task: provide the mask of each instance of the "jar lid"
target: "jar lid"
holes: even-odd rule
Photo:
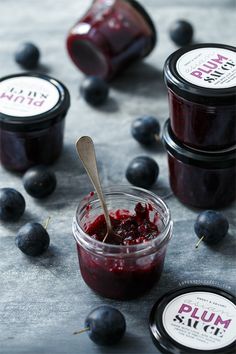
[[[0,127],[13,131],[32,131],[46,128],[63,119],[70,105],[70,97],[67,88],[59,81],[46,75],[35,73],[23,73],[19,74],[7,76],[0,79]]]
[[[166,60],[164,68],[164,75],[167,86],[177,94],[187,100],[202,104],[211,105],[221,105],[236,104],[236,48],[232,46],[211,43],[186,46],[180,49],[171,54]]]
[[[125,0],[137,10],[146,21],[149,25],[153,33],[152,38],[152,48],[156,45],[157,39],[157,33],[156,28],[151,18],[148,13],[140,3],[135,0]]]
[[[221,289],[215,287],[202,285],[181,288],[170,292],[166,294],[157,301],[153,307],[150,314],[150,323],[149,321],[151,335],[154,343],[162,353],[175,354],[211,354],[220,354],[235,353],[236,345],[236,298],[231,294]]]
[[[162,139],[167,150],[171,154],[176,158],[181,161],[185,163],[207,169],[222,169],[235,166],[236,164],[236,147],[235,145],[230,148],[222,150],[212,151],[206,151],[194,149],[178,141],[178,140],[174,135],[171,129],[169,118],[165,124],[163,130]]]

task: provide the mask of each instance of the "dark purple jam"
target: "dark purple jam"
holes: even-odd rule
[[[88,252],[77,244],[77,248],[79,257],[80,270],[84,280],[90,288],[102,296],[115,299],[125,300],[135,298],[142,295],[149,290],[152,286],[158,282],[161,276],[164,264],[165,250],[157,254],[151,259],[150,254],[150,263],[145,267],[137,264],[134,259],[125,260],[125,259],[98,257],[91,256]]]
[[[140,296],[152,287],[160,278],[163,268],[166,246],[164,245],[158,249],[148,249],[140,255],[140,251],[130,250],[130,253],[126,253],[121,256],[122,250],[121,246],[140,246],[151,240],[157,238],[160,233],[157,224],[159,217],[156,213],[152,222],[148,214],[152,210],[151,205],[143,205],[139,202],[135,208],[135,213],[125,210],[117,210],[111,213],[111,218],[114,231],[117,235],[113,236],[106,240],[105,246],[109,245],[117,247],[116,253],[108,254],[109,252],[100,253],[96,252],[96,246],[93,251],[89,251],[77,243],[77,247],[81,273],[86,283],[96,292],[103,296],[121,300],[134,298]],[[106,231],[106,226],[104,216],[100,215],[90,224],[85,227],[85,231],[91,238],[99,241],[103,241]]]
[[[170,154],[168,154],[168,160],[170,176],[170,184],[173,191],[176,196],[181,202],[190,206],[204,209],[209,208],[213,208],[215,209],[225,207],[235,200],[236,194],[236,188],[235,184],[236,178],[236,168],[235,166],[222,169],[214,169],[202,168],[184,163],[174,157]]]
[[[151,204],[143,206],[140,202],[135,207],[135,212],[133,215],[130,211],[124,210],[118,210],[110,214],[110,216],[112,227],[114,234],[107,238],[105,242],[110,244],[129,245],[133,245],[143,243],[152,240],[158,236],[159,232],[157,225],[158,217],[157,213],[155,217],[155,222],[151,221],[149,215],[149,211],[153,210]],[[88,235],[97,240],[103,242],[104,238],[105,238],[107,229],[104,214],[102,214],[95,219],[85,230]]]
[[[183,203],[193,207],[206,209],[207,208],[213,208],[215,209],[225,207],[235,200],[236,194],[236,147],[225,151],[208,152],[191,149],[178,142],[174,136],[168,122],[164,129],[164,142],[166,146],[168,154],[168,159],[170,183],[173,192],[178,199]]]
[[[64,126],[64,119],[52,126],[45,129],[31,132],[18,132],[0,129],[0,159],[2,164],[6,169],[16,171],[22,172],[26,170],[31,166],[40,164],[47,165],[52,164],[59,156],[61,152],[63,144]]]
[[[75,25],[71,30],[67,38],[67,47],[70,57],[77,67],[87,75],[94,76],[99,76],[105,79],[110,79],[120,71],[124,69],[133,61],[147,56],[155,46],[156,38],[156,33],[155,28],[149,16],[143,8],[137,1],[131,0],[130,1],[120,0],[109,1],[105,0],[97,0],[92,3],[90,8],[87,12]]]
[[[202,105],[186,100],[169,90],[168,91],[169,105],[170,109],[171,125],[173,131],[176,136],[181,142],[194,148],[203,148],[209,150],[217,150],[226,148],[236,143],[236,106],[234,105],[210,106]]]
[[[200,44],[186,47],[181,49],[170,55],[166,61],[164,70],[166,83],[168,88],[169,107],[170,113],[171,127],[173,132],[179,141],[195,149],[214,151],[229,148],[236,144],[236,48],[229,46],[217,44]]]
[[[26,170],[30,167],[37,164],[50,164],[54,162],[60,154],[63,146],[63,141],[65,118],[70,103],[69,94],[65,86],[56,80],[44,75],[36,74],[19,74],[6,77],[0,80],[0,160],[2,165],[9,170],[22,172]]]

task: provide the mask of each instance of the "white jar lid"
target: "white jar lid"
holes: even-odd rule
[[[157,301],[151,311],[150,318],[150,330],[154,344],[164,353],[177,354],[208,354],[222,354],[235,353],[236,347],[236,297],[224,290],[209,286],[199,286],[186,287],[178,289],[167,294]]]

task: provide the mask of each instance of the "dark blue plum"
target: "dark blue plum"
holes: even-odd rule
[[[3,221],[15,221],[19,219],[23,214],[25,210],[25,200],[23,196],[16,190],[12,188],[1,188],[0,191],[0,220]]]
[[[215,244],[222,240],[227,234],[229,226],[229,223],[225,216],[221,213],[216,211],[210,210],[206,210],[199,214],[194,225],[194,229],[196,234],[200,239],[203,238],[203,241],[209,244]]]
[[[40,56],[40,52],[38,48],[32,43],[26,42],[27,43],[23,43],[20,45],[15,53],[15,61],[23,67],[27,69],[33,69],[37,67],[39,60]]]
[[[177,21],[173,23],[170,29],[170,37],[173,41],[173,42],[179,46],[184,46],[190,44],[192,41],[193,35],[194,29],[193,31],[193,26],[188,22],[184,20],[177,20]]]
[[[36,166],[31,168],[24,174],[23,179],[23,184],[25,189],[28,194],[35,198],[43,198],[49,196],[55,190],[57,182],[56,178],[55,173],[44,166]]]
[[[131,132],[133,137],[140,143],[144,145],[151,145],[155,143],[159,138],[160,130],[160,126],[159,122],[155,117],[149,116],[143,116],[133,121],[131,128]]]
[[[124,335],[126,328],[126,322],[124,317],[122,313],[118,310],[110,306],[102,305],[95,309],[90,312],[85,321],[85,327],[88,328],[88,334],[91,340],[100,345],[112,345],[118,343]]]
[[[129,182],[134,185],[139,187],[148,188],[152,186],[156,181],[159,173],[159,167],[155,160],[149,157],[145,156],[140,156],[133,159],[128,166],[126,172],[126,177]]]
[[[18,248],[24,253],[27,255],[32,256],[38,256],[45,252],[48,248],[49,247],[50,239],[48,232],[46,230],[41,224],[33,222],[30,222],[21,227],[16,236],[15,243]]]
[[[85,100],[88,103],[93,106],[98,106],[102,104],[107,100],[109,92],[109,87],[107,83],[102,79],[98,77],[89,77],[85,78],[80,87],[80,91],[82,96]]]

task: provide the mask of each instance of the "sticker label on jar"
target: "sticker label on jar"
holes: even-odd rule
[[[236,52],[221,48],[215,48],[201,48],[195,49],[186,53],[179,58],[176,64],[176,68],[179,75],[183,77],[187,81],[192,84],[203,87],[208,88],[221,89],[228,88],[236,86]]]
[[[191,348],[199,350],[216,350],[227,346],[233,343],[236,339],[236,334],[235,330],[236,326],[236,307],[231,301],[220,295],[208,292],[193,292],[181,295],[171,301],[166,307],[162,316],[163,325],[166,331],[171,338],[182,345]]]
[[[60,97],[59,90],[50,82],[44,79],[36,77],[21,76],[17,77],[10,78],[0,82],[0,112],[7,115],[18,117],[26,117],[38,115],[46,112],[53,108],[57,103]]]

